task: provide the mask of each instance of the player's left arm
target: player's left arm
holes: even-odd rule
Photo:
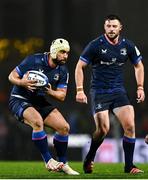
[[[136,81],[137,83],[137,101],[138,103],[143,102],[145,98],[144,85],[144,67],[142,61],[140,61],[136,64],[134,64],[135,74]]]
[[[67,93],[67,89],[69,78],[69,74],[67,68],[65,68],[61,70],[60,73],[60,77],[58,83],[56,87],[56,89],[53,89],[51,85],[50,84],[47,88],[46,86],[47,94],[53,97],[58,100],[63,101],[64,101]]]

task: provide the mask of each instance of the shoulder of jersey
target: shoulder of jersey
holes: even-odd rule
[[[100,36],[96,38],[97,39],[92,40],[92,42],[94,45],[97,44],[95,45],[102,44],[105,42],[103,38],[103,36]]]

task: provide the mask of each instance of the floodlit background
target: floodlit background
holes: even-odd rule
[[[132,102],[135,107],[136,117],[136,131],[137,137],[142,139],[138,142],[140,149],[136,151],[140,158],[140,161],[148,161],[148,157],[146,155],[147,146],[144,145],[143,139],[148,132],[148,109],[147,92],[148,82],[147,78],[148,58],[148,39],[147,35],[148,29],[148,25],[147,21],[148,17],[148,0],[123,0],[125,1],[117,0],[0,0],[0,85],[0,160],[41,160],[40,156],[31,141],[31,128],[16,121],[9,111],[7,103],[12,85],[8,81],[8,75],[15,66],[26,56],[33,53],[49,51],[51,41],[60,37],[67,39],[71,46],[71,51],[69,57],[68,66],[70,73],[70,79],[68,92],[66,100],[64,103],[59,103],[51,99],[49,100],[56,104],[71,126],[71,133],[75,138],[72,137],[69,146],[69,160],[82,160],[88,148],[88,142],[90,135],[94,129],[94,123],[89,105],[83,105],[75,102],[75,93],[74,70],[78,59],[81,52],[87,43],[102,33],[103,33],[103,26],[104,18],[106,15],[114,13],[119,15],[123,22],[123,35],[135,42],[142,53],[145,67],[145,87],[146,99],[143,104],[136,104],[136,86],[133,69],[130,65],[130,63],[127,63],[127,69],[125,69],[125,84]],[[107,137],[112,141],[108,141],[107,140],[108,146],[105,146],[105,152],[111,148],[110,142],[112,142],[112,147],[117,147],[116,150],[112,148],[114,153],[118,154],[115,156],[114,161],[119,157],[119,161],[122,161],[122,157],[120,147],[118,141],[122,136],[122,130],[115,118],[111,114],[111,129]],[[85,87],[85,91],[89,94],[90,67],[86,70]],[[74,142],[79,144],[79,139],[80,135],[84,135],[81,140],[82,144],[76,147],[71,145]],[[49,135],[49,145],[51,149],[50,141],[50,137],[53,133],[51,129],[46,129]]]

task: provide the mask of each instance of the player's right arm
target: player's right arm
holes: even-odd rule
[[[31,90],[37,89],[35,87],[36,81],[32,80],[28,80],[28,74],[30,73],[26,73],[23,77],[23,78],[20,77],[16,69],[16,68],[12,70],[8,77],[8,78],[11,83],[15,85],[20,86],[27,88],[27,89],[33,91]]]
[[[75,76],[76,90],[77,91],[76,94],[76,101],[82,103],[87,103],[87,97],[84,92],[83,86],[84,80],[84,73],[83,71],[87,64],[87,63],[79,59],[79,60],[76,66],[75,72]]]
[[[84,49],[80,56],[80,58],[76,66],[75,72],[75,76],[76,90],[77,91],[76,96],[76,101],[82,103],[87,103],[87,97],[84,92],[83,86],[84,80],[84,68],[89,64],[91,64],[92,60],[93,59],[95,54],[96,54],[96,43],[98,47],[98,44],[95,42],[97,41],[91,41]]]

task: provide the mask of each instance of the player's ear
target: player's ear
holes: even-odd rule
[[[121,31],[123,27],[121,23],[120,27],[120,31]]]
[[[104,29],[105,31],[105,22],[103,27]]]

